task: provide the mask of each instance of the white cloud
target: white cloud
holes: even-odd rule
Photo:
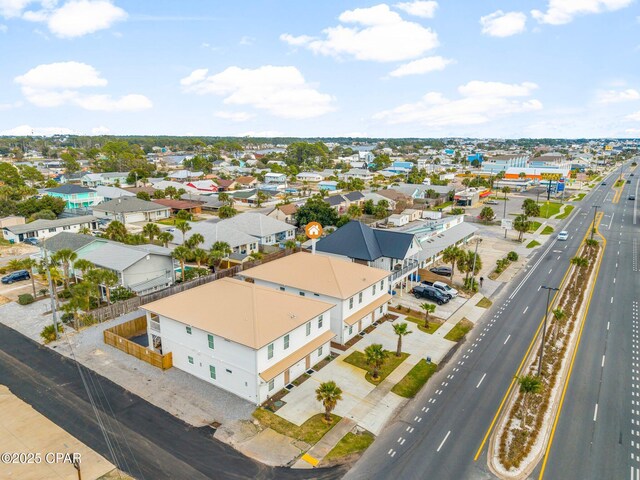
[[[625,118],[628,120],[635,121],[640,121],[640,111],[636,111],[638,112],[635,112],[626,116]]]
[[[234,66],[230,67],[219,73],[207,76],[208,70],[202,69],[196,70],[180,81],[185,91],[200,94],[212,94],[225,97],[223,103],[227,105],[248,105],[260,110],[264,110],[277,117],[302,119],[316,117],[334,110],[334,98],[330,95],[321,93],[307,83],[300,71],[294,66],[277,66],[267,65],[254,69],[245,69]]]
[[[250,36],[242,36],[239,42],[239,45],[246,46],[254,45],[252,44],[255,42],[255,38]]]
[[[597,103],[604,104],[620,103],[624,102],[635,101],[640,100],[640,91],[633,89],[626,89],[624,90],[612,90],[602,91],[598,92],[597,97]]]
[[[630,134],[636,136],[640,136],[640,129],[634,128],[630,128],[625,130],[625,133]]]
[[[66,135],[78,133],[68,128],[62,127],[33,127],[29,125],[21,125],[11,129],[0,131],[0,135],[9,136],[28,136],[32,135],[39,136]]]
[[[106,135],[110,133],[110,129],[108,127],[102,126],[98,126],[100,127],[96,127],[92,128],[91,133],[93,135]]]
[[[594,14],[618,10],[626,7],[632,4],[634,0],[548,0],[547,11],[543,12],[539,10],[532,10],[531,13],[533,17],[541,23],[556,25],[560,25],[569,23],[573,20],[575,16],[587,14]]]
[[[390,124],[413,123],[431,127],[474,125],[485,124],[497,118],[519,113],[540,110],[542,106],[541,102],[535,99],[518,99],[514,97],[528,97],[537,87],[534,83],[526,82],[519,84],[508,84],[497,82],[472,81],[457,88],[461,96],[457,99],[449,99],[439,92],[430,92],[423,96],[418,102],[401,105],[393,109],[380,112],[374,115],[374,119],[383,120]]]
[[[93,66],[83,63],[71,61],[40,65],[15,78],[14,81],[21,86],[22,93],[29,102],[39,107],[55,107],[68,104],[75,105],[88,110],[111,111],[135,111],[147,109],[152,107],[152,103],[147,97],[137,94],[131,94],[115,99],[105,94],[95,94],[81,93],[79,89],[94,87],[105,87],[108,83]]]
[[[0,25],[0,33],[5,33],[9,30],[8,29],[7,25],[1,24]]]
[[[5,111],[20,107],[22,106],[22,102],[18,101],[11,103],[0,103],[0,111]]]
[[[75,38],[109,28],[115,23],[127,19],[127,13],[121,8],[116,6],[109,0],[70,0],[57,9],[56,0],[50,1],[40,1],[42,9],[24,12],[22,18],[29,21],[46,23],[51,33],[62,38]]]
[[[33,0],[0,0],[0,15],[5,18],[20,17],[23,11]]]
[[[427,57],[403,64],[388,74],[393,77],[401,77],[409,75],[423,74],[435,71],[440,71],[445,69],[447,65],[454,63],[454,61],[440,56],[434,56],[430,57]]]
[[[417,0],[412,2],[406,2],[395,4],[394,6],[406,12],[411,15],[424,18],[433,18],[438,5],[437,1],[427,1]]]
[[[526,27],[526,15],[521,12],[508,12],[506,13],[501,10],[498,10],[494,13],[480,17],[480,23],[482,26],[482,33],[490,36],[499,37],[507,37],[524,32]]]
[[[399,14],[390,10],[389,5],[381,4],[367,8],[360,8],[343,12],[338,19],[344,24],[355,24],[351,26],[340,25],[323,30],[324,38],[311,37],[306,35],[294,36],[287,34],[280,35],[280,39],[293,46],[303,46],[317,54],[338,57],[349,56],[359,60],[366,60],[382,62],[399,61],[417,58],[438,46],[438,35],[429,28],[424,27],[417,23],[403,20]]]
[[[235,122],[242,122],[250,119],[255,117],[257,115],[247,112],[239,112],[223,111],[219,111],[214,113],[216,117],[228,120]]]

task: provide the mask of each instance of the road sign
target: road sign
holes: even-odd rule
[[[502,219],[501,222],[501,228],[507,230],[512,230],[513,228],[513,220],[511,219]]]
[[[307,237],[311,239],[315,239],[320,238],[323,232],[322,225],[317,222],[309,222],[305,227],[305,233]]]

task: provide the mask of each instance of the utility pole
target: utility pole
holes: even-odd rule
[[[55,301],[55,287],[52,281],[47,253],[46,244],[46,239],[43,242],[43,253],[44,261],[50,294],[53,323],[56,341],[59,339],[58,325],[57,320],[57,315]]]
[[[505,195],[503,209],[503,220],[507,219],[506,218],[506,210],[507,196],[507,192],[505,189]],[[507,238],[507,229],[505,224],[504,233],[504,238]]]
[[[543,356],[544,349],[544,345],[546,333],[547,319],[549,312],[550,295],[551,291],[557,291],[560,289],[552,287],[542,286],[540,287],[547,290],[547,301],[542,332],[541,349],[539,360],[538,371],[538,376],[541,376]]]
[[[593,223],[591,231],[590,239],[593,240],[593,238],[596,226],[595,221],[596,223],[596,218],[597,210],[601,207],[596,205],[595,205],[593,206],[594,210],[594,216]]]
[[[475,272],[476,260],[477,256],[478,244],[483,241],[482,240],[481,238],[478,238],[476,242],[476,243],[473,262],[472,269],[472,279],[471,284],[472,288],[475,281]]]

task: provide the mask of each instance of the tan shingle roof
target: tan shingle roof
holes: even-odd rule
[[[224,278],[142,306],[143,309],[255,349],[259,349],[303,324],[332,308],[332,304],[309,298],[291,294],[230,278]]]
[[[316,255],[300,252],[250,269],[242,272],[244,276],[330,296],[335,298],[346,299],[389,276],[387,271],[323,255]]]

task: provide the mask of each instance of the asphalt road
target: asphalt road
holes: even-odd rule
[[[301,470],[268,467],[246,457],[227,445],[213,438],[210,428],[194,428],[93,372],[83,368],[81,377],[77,364],[38,344],[0,323],[0,383],[9,387],[12,392],[46,417],[137,479],[170,479],[174,480],[235,479],[339,478],[345,472],[339,469]],[[95,410],[89,400],[85,383],[94,400]],[[105,427],[106,435],[101,431],[101,425]]]
[[[638,246],[640,223],[636,202],[627,199],[630,193],[638,194],[639,187],[638,168],[633,177],[625,176],[633,182],[626,185],[618,203],[612,204],[612,181],[594,196],[605,215],[599,230],[608,241],[597,285],[586,320],[574,367],[544,474],[545,479],[640,479],[640,358],[638,312],[640,297],[640,274],[638,270]]]
[[[592,206],[596,197],[599,203],[602,192],[610,192],[610,186],[598,186],[579,203],[564,224],[570,235],[567,242],[558,242],[555,237],[536,253],[525,270],[506,286],[494,303],[450,361],[435,375],[418,395],[385,430],[345,478],[356,479],[417,479],[432,478],[456,480],[494,478],[486,464],[486,443],[477,462],[474,458],[511,382],[541,323],[546,305],[546,294],[539,287],[543,285],[554,287],[559,286],[593,218]],[[566,478],[551,475],[547,478]]]

